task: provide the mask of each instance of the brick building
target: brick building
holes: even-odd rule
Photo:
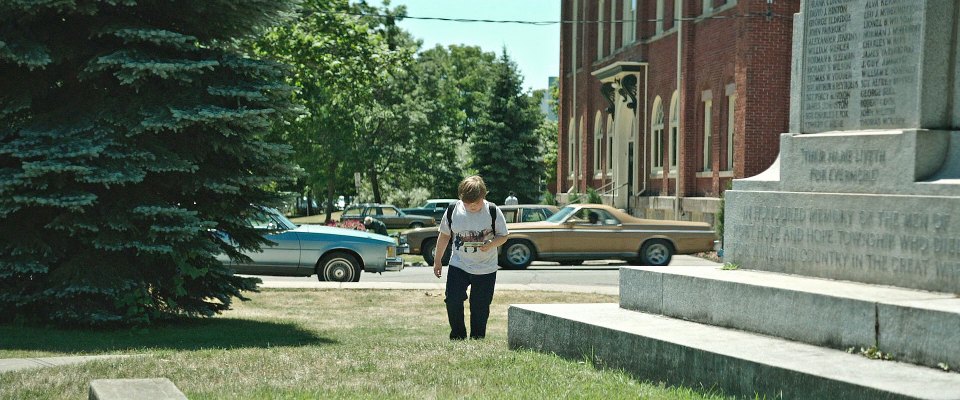
[[[584,194],[590,187],[601,193],[605,202],[643,217],[667,219],[680,218],[713,222],[720,195],[730,180],[756,175],[770,166],[778,155],[779,135],[788,130],[793,16],[799,9],[800,0],[562,0],[563,23],[561,34],[560,128],[558,147],[558,199],[565,202],[573,192]]]

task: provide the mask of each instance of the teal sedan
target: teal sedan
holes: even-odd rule
[[[252,260],[248,263],[231,260],[224,254],[219,255],[218,259],[233,268],[236,273],[257,275],[310,276],[316,274],[320,281],[358,282],[362,272],[400,271],[404,267],[395,238],[356,230],[316,225],[295,225],[275,209],[264,208],[262,213],[249,221],[254,228],[263,231],[263,235],[272,245],[262,247],[261,252],[243,252]]]

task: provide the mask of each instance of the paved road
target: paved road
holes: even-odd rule
[[[615,289],[619,283],[619,268],[628,265],[624,262],[608,261],[587,261],[581,266],[560,266],[555,263],[545,262],[535,262],[525,270],[499,270],[497,278],[498,285],[552,285],[602,287]],[[382,274],[363,273],[360,284],[369,284],[373,287],[403,286],[420,287],[427,285],[443,283],[445,279],[438,279],[432,275],[432,268],[424,266],[413,266],[398,272],[386,272]],[[293,277],[259,276],[264,282],[263,287],[314,287],[317,282],[316,276],[306,277]],[[674,257],[670,265],[699,266],[718,266],[721,265],[698,257],[679,255]],[[332,284],[341,288],[351,284]]]

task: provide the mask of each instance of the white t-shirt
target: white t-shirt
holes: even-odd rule
[[[446,211],[444,213],[439,226],[439,232],[453,236],[453,244],[446,250],[451,252],[450,265],[472,274],[479,275],[492,273],[498,271],[498,252],[495,248],[485,252],[478,249],[486,241],[498,237],[507,236],[509,232],[507,228],[505,218],[499,208],[496,208],[496,232],[492,231],[489,207],[492,203],[485,200],[483,208],[477,212],[470,212],[465,209],[462,201],[458,200],[452,213],[452,225],[448,224]]]

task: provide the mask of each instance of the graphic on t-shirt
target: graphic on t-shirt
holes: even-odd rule
[[[475,231],[470,231],[470,230],[458,232],[454,239],[454,247],[458,250],[463,248],[463,251],[468,252],[471,248],[473,253],[476,253],[481,246],[485,243],[487,236],[492,234],[492,230],[486,229],[487,230]]]

